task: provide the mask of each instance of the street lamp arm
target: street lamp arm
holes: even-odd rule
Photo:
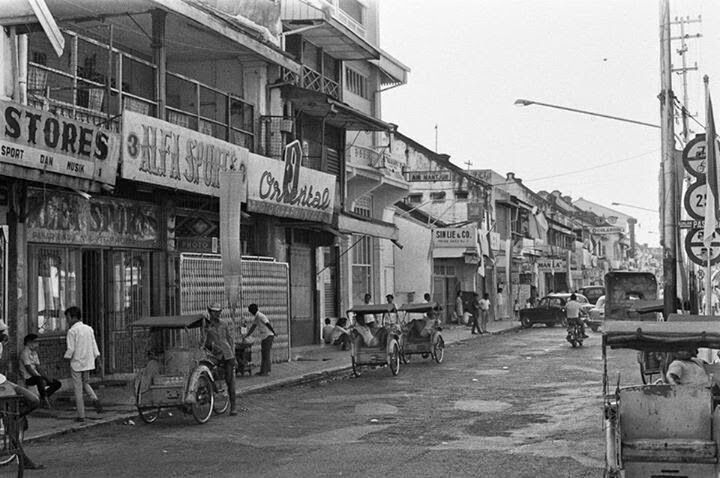
[[[659,210],[657,210],[641,207],[623,203],[617,202],[612,202],[611,205],[628,207],[637,209],[652,212],[659,212]]]
[[[518,106],[526,106],[535,105],[558,109],[593,116],[625,122],[644,126],[654,128],[660,129],[661,127],[657,125],[639,121],[615,116],[609,115],[583,110],[573,108],[550,104],[524,99],[518,99],[513,103]]]

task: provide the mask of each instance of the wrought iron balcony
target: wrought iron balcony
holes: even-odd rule
[[[332,79],[304,65],[299,76],[288,70],[283,70],[283,80],[294,84],[299,87],[313,91],[319,92],[327,95],[337,100],[341,100],[341,91],[339,82]]]

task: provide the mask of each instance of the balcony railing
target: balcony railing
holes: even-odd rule
[[[322,93],[341,101],[340,86],[339,82],[327,77],[316,71],[304,65],[303,64],[300,76],[287,70],[283,70],[283,77],[284,81],[292,83],[302,88]]]
[[[346,27],[362,38],[365,38],[366,34],[366,29],[358,22],[340,8],[338,0],[323,0],[323,2],[331,7],[332,16]]]
[[[93,39],[68,31],[63,31],[70,44],[68,59],[64,57],[53,65],[44,64],[49,56],[42,53],[47,45],[31,45],[34,61],[28,61],[28,102],[35,106],[53,111],[60,115],[103,126],[114,131],[119,131],[122,112],[128,110],[155,117],[159,102],[155,97],[155,82],[157,66],[145,60]],[[163,116],[169,122],[254,150],[254,106],[233,95],[179,74],[168,72],[166,76],[167,88],[167,103]],[[84,63],[80,66],[79,57],[84,57]],[[97,63],[97,57],[105,59]]]

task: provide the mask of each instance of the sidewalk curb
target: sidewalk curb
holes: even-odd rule
[[[268,390],[296,385],[315,383],[325,379],[330,379],[344,373],[350,373],[352,369],[351,364],[331,366],[323,370],[303,374],[299,376],[284,378],[269,382],[254,384],[237,391],[238,397]],[[136,410],[131,411],[123,412],[97,420],[89,420],[81,424],[74,424],[66,429],[41,432],[37,434],[29,433],[23,442],[27,443],[52,438],[98,426],[121,422],[129,419],[140,420]],[[522,327],[519,325],[489,333],[490,337],[519,331]],[[478,337],[468,336],[446,343],[449,345],[463,343]]]

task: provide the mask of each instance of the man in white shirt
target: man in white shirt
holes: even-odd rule
[[[76,421],[85,422],[85,411],[83,391],[87,392],[91,399],[97,413],[102,413],[103,409],[97,396],[89,383],[90,371],[95,370],[95,361],[100,355],[92,327],[83,323],[81,311],[78,307],[73,306],[64,311],[70,327],[66,336],[67,348],[64,358],[70,360],[70,365],[77,411],[78,415]]]
[[[577,297],[573,292],[565,306],[566,311],[566,315],[568,326],[568,339],[570,336],[570,329],[575,322],[579,322],[582,338],[588,338],[585,332],[584,324],[580,318],[581,308],[582,310],[581,304],[577,301]]]
[[[261,364],[260,371],[257,375],[265,376],[269,374],[271,370],[271,351],[273,340],[276,335],[270,322],[266,315],[259,311],[257,304],[249,304],[248,310],[254,318],[253,323],[245,336],[250,336],[257,327],[259,337],[261,341]]]

